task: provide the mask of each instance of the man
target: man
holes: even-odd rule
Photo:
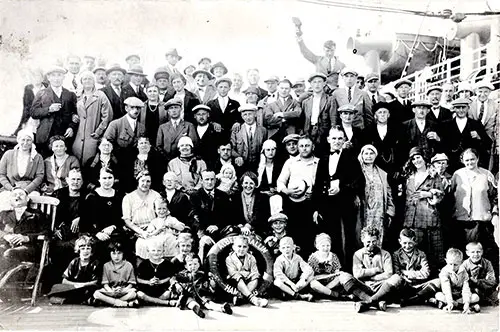
[[[338,254],[344,268],[349,271],[352,264],[352,255],[356,247],[356,241],[355,230],[357,210],[359,206],[359,197],[364,194],[365,178],[355,152],[351,149],[345,149],[344,144],[347,140],[341,127],[335,126],[329,131],[328,140],[330,147],[330,153],[322,156],[318,163],[313,192],[314,212],[314,221],[318,224],[322,231],[328,234],[334,239],[333,243],[337,244],[337,248],[331,249]]]
[[[232,88],[228,95],[232,99],[237,101],[240,105],[247,102],[246,99],[244,92],[241,89],[243,85],[243,79],[242,75],[238,73],[234,73],[233,75],[232,84]]]
[[[219,79],[228,73],[228,70],[226,66],[221,62],[217,62],[210,68],[210,72],[214,77],[217,81]]]
[[[444,83],[442,86],[442,93],[441,106],[445,107],[446,108],[451,109],[451,103],[453,99],[453,97],[455,93],[455,88],[453,84],[451,83]]]
[[[48,88],[40,90],[35,97],[31,110],[31,118],[40,120],[36,135],[36,142],[39,152],[46,158],[50,153],[47,143],[50,137],[57,135],[63,135],[67,140],[73,137],[78,125],[76,120],[78,119],[76,106],[77,98],[75,94],[62,86],[66,70],[60,67],[52,67],[46,73],[49,84]]]
[[[125,59],[126,62],[129,67],[129,70],[132,66],[139,65],[140,65],[141,61],[141,59],[139,55],[135,54],[129,54]]]
[[[165,55],[167,61],[166,70],[169,76],[170,77],[174,75],[175,74],[181,74],[181,73],[176,67],[177,63],[183,58],[179,55],[177,49],[175,48],[170,48],[172,49],[168,49]]]
[[[312,198],[312,194],[313,186],[316,181],[317,168],[319,159],[313,155],[314,145],[311,138],[304,136],[299,139],[298,144],[299,156],[296,158],[289,158],[285,163],[277,180],[277,191],[284,195],[284,213],[289,216],[288,229],[288,233],[296,240],[297,244],[301,249],[301,254],[307,257],[313,250],[314,237],[316,234],[316,226],[313,221],[314,204]]]
[[[260,100],[264,98],[268,95],[268,91],[262,88],[258,85],[260,78],[259,70],[255,68],[254,68],[247,70],[247,76],[248,86],[247,91],[249,88],[253,88],[257,89],[258,95],[258,100]]]
[[[208,85],[209,81],[213,79],[213,77],[211,73],[207,71],[202,69],[198,69],[193,72],[192,77],[194,78],[196,85],[195,95],[197,96],[201,103],[206,105],[208,102],[215,98],[217,93],[215,89],[212,85]]]
[[[407,80],[401,80],[396,83],[394,87],[396,90],[397,96],[397,100],[393,101],[391,108],[389,109],[391,112],[390,117],[391,121],[398,125],[413,118],[413,114],[412,109],[411,102],[408,95],[411,89],[412,82]]]
[[[354,105],[356,112],[353,121],[353,126],[363,129],[373,123],[373,115],[371,110],[372,106],[372,102],[367,93],[356,86],[356,81],[358,74],[354,69],[345,68],[342,72],[343,79],[346,87],[337,89],[333,92],[332,96],[336,107],[332,111],[336,110],[342,106],[349,104]],[[332,114],[331,112],[330,116],[332,123],[339,123],[338,114]]]
[[[199,61],[198,64],[198,68],[205,71],[209,72],[211,68],[211,64],[212,62],[210,58],[206,57],[202,57]]]
[[[212,164],[207,164],[209,170],[212,170],[218,174],[221,168],[224,164],[230,164],[237,168],[232,157],[232,145],[230,141],[228,140],[224,140],[220,142],[219,141],[219,145],[217,149],[217,154],[218,154],[216,158],[213,162]]]
[[[441,97],[442,93],[442,88],[436,85],[428,88],[426,92],[427,99],[431,104],[431,110],[428,114],[426,118],[434,122],[438,125],[441,125],[444,121],[452,119],[452,114],[450,110],[444,107],[440,106]]]
[[[479,166],[487,168],[489,160],[489,150],[491,147],[491,140],[484,128],[482,123],[469,117],[471,99],[459,98],[452,102],[453,111],[455,114],[455,118],[445,121],[442,126],[443,148],[449,159],[449,165],[448,169],[451,175],[455,171],[463,166],[460,159],[462,152],[469,148],[474,148],[479,154]]]
[[[357,127],[353,126],[353,122],[355,110],[354,106],[350,104],[342,105],[338,110],[340,121],[339,125],[344,132],[346,138],[345,147],[353,150],[353,152],[358,153],[364,145],[365,139],[365,130]]]
[[[260,100],[259,104],[262,104],[262,108],[278,100],[278,85],[280,81],[278,77],[278,76],[273,75],[268,78],[263,82],[266,83],[268,92],[267,96]]]
[[[211,110],[213,112],[209,106],[201,104],[193,108],[193,112],[195,119],[195,125],[198,144],[197,145],[197,155],[208,165],[212,165],[216,161],[218,156],[217,151],[218,148],[223,139],[223,133],[216,131],[211,120]]]
[[[301,96],[305,91],[305,80],[303,79],[297,79],[292,86],[293,92],[296,95],[293,97],[297,100],[299,96]]]
[[[159,93],[159,101],[166,101],[165,98],[169,88],[171,89],[170,80],[169,81],[170,75],[167,67],[160,67],[155,70],[154,76],[154,80],[155,82],[158,87]]]
[[[102,90],[105,86],[107,82],[106,69],[104,66],[99,66],[94,68],[93,71],[96,80],[95,85],[95,89],[100,90]]]
[[[427,115],[430,111],[431,105],[428,101],[417,101],[412,104],[414,114],[414,118],[403,123],[400,128],[401,130],[399,136],[399,146],[398,150],[400,159],[400,165],[403,165],[406,161],[408,157],[410,149],[414,147],[420,147],[424,155],[424,159],[428,162],[435,153],[439,151],[441,139],[437,131],[438,130],[437,125],[434,121],[427,119]]]
[[[63,84],[62,84],[64,88],[72,92],[75,92],[81,88],[81,84],[79,76],[78,76],[80,72],[82,63],[80,57],[76,55],[69,55],[66,60],[66,65],[68,73],[64,78]]]
[[[242,122],[241,114],[237,111],[240,106],[239,102],[228,97],[228,94],[232,85],[231,79],[227,77],[221,77],[216,81],[215,86],[217,90],[217,97],[206,104],[211,109],[210,117],[211,121],[215,122],[221,125],[224,132],[227,136],[229,134],[234,123],[240,123]]]
[[[380,85],[379,75],[375,73],[371,73],[367,75],[366,80],[366,90],[370,99],[371,100],[373,105],[379,102],[386,102],[386,101],[385,97],[381,95],[379,91]]]
[[[96,67],[96,59],[94,56],[88,55],[84,55],[83,58],[83,70],[94,71]]]
[[[182,102],[179,100],[174,98],[165,103],[165,109],[167,110],[170,120],[159,127],[157,136],[156,145],[159,149],[163,150],[168,161],[176,157],[177,152],[177,145],[181,137],[186,136],[190,137],[195,147],[197,146],[197,135],[195,127],[192,123],[185,121],[181,118]]]
[[[175,74],[170,77],[170,81],[173,88],[172,90],[168,90],[163,100],[168,102],[168,101],[173,99],[180,100],[182,103],[183,108],[182,109],[181,116],[185,121],[189,122],[194,123],[194,117],[192,111],[194,107],[200,104],[200,101],[196,95],[190,91],[185,88],[186,84],[186,79],[183,75]]]
[[[110,102],[113,112],[113,120],[120,118],[126,114],[122,102],[121,98],[122,84],[124,77],[126,73],[125,69],[121,68],[119,64],[113,64],[106,72],[109,82],[105,87],[101,89],[104,93]]]
[[[494,86],[489,81],[483,80],[476,84],[476,90],[475,90],[477,97],[475,101],[471,103],[468,113],[469,118],[479,121],[484,127],[491,140],[495,140],[500,128],[496,128],[496,122],[499,111],[498,104],[495,103],[495,100],[489,98],[490,94],[494,89]]]
[[[130,77],[130,82],[124,85],[121,92],[121,96],[122,104],[128,97],[135,97],[139,99],[143,102],[147,100],[147,95],[146,95],[142,86],[143,80],[147,75],[143,74],[143,69],[141,65],[132,65],[126,74]]]
[[[125,115],[118,119],[111,121],[103,137],[113,144],[117,159],[120,161],[128,160],[129,154],[133,152],[134,145],[141,136],[145,135],[145,126],[138,121],[138,117],[145,104],[139,99],[135,97],[129,97],[124,101],[124,105],[126,113]]]
[[[290,96],[290,93],[292,84],[287,78],[279,82],[277,100],[264,107],[264,125],[268,131],[268,137],[278,142],[282,140],[286,135],[300,132],[301,128],[300,118],[302,114],[302,110],[299,103]]]
[[[326,76],[321,73],[315,73],[310,75],[308,80],[311,86],[312,94],[306,98],[301,102],[301,106],[304,116],[304,123],[303,130],[304,134],[309,135],[315,145],[317,152],[322,149],[332,123],[330,116],[336,112],[332,109],[334,106],[331,99],[324,91],[324,87],[326,83]]]

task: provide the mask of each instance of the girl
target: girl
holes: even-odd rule
[[[185,263],[185,259],[189,254],[193,253],[193,243],[194,241],[192,235],[189,233],[180,233],[177,239],[178,254],[170,261],[173,265],[173,269],[175,273],[180,272],[184,267]]]

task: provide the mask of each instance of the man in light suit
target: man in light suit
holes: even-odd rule
[[[239,109],[244,122],[240,127],[238,131],[232,131],[231,136],[231,142],[236,165],[240,167],[244,166],[244,169],[256,172],[258,165],[263,142],[267,139],[267,130],[256,123],[256,118],[257,106],[250,104],[243,104]]]
[[[143,73],[143,69],[141,65],[132,65],[127,73],[130,78],[130,82],[124,85],[121,91],[121,100],[124,101],[130,97],[135,97],[139,99],[143,102],[147,100],[147,95],[146,95],[142,86],[143,81],[146,76],[148,76]]]
[[[215,98],[217,94],[217,92],[213,85],[209,85],[209,81],[213,79],[212,74],[205,70],[199,69],[194,71],[192,75],[195,81],[196,85],[196,89],[194,92],[195,94],[201,102],[201,103],[206,105],[207,103]]]
[[[217,90],[217,97],[206,104],[210,109],[210,120],[221,125],[224,133],[228,135],[234,123],[241,123],[242,121],[241,115],[238,110],[240,106],[239,102],[228,97],[228,94],[231,88],[232,82],[230,78],[226,77],[222,77],[216,81],[215,85]]]
[[[105,87],[101,89],[109,100],[112,107],[113,113],[113,120],[120,118],[126,114],[122,104],[121,95],[122,87],[122,83],[127,70],[121,68],[119,64],[113,64],[106,72],[109,82]]]
[[[264,109],[264,125],[267,129],[269,138],[274,140],[277,142],[281,142],[286,135],[298,133],[302,128],[301,121],[302,110],[299,103],[291,97],[290,93],[292,84],[288,79],[284,79],[278,83],[278,93],[277,100],[267,105]]]
[[[429,87],[426,92],[427,98],[431,104],[431,109],[427,116],[428,119],[433,121],[439,125],[440,125],[445,121],[452,119],[452,114],[450,110],[440,105],[441,98],[442,92],[442,88],[436,85],[435,86]]]
[[[337,109],[347,104],[354,105],[356,113],[355,113],[353,121],[353,126],[358,127],[362,129],[369,126],[374,122],[373,115],[371,110],[372,106],[372,102],[366,91],[361,90],[356,86],[356,82],[358,74],[354,69],[345,68],[342,73],[345,84],[345,88],[338,88],[333,92],[332,97]],[[331,114],[332,124],[338,124],[340,120],[337,114]]]
[[[379,75],[375,73],[371,73],[367,75],[366,80],[366,90],[370,99],[373,105],[379,102],[386,102],[385,98],[379,91],[380,84]]]
[[[168,101],[165,105],[165,107],[168,112],[170,119],[167,123],[160,125],[157,136],[156,144],[159,149],[163,150],[168,161],[176,157],[177,149],[177,145],[181,137],[186,136],[190,137],[196,148],[198,139],[195,127],[192,123],[185,121],[181,118],[182,102],[175,98]]]
[[[76,55],[68,55],[66,62],[66,67],[68,71],[64,78],[63,87],[72,92],[75,92],[81,88],[81,82],[79,77],[80,69],[81,71],[82,62],[80,57]]]
[[[169,75],[169,77],[171,77],[175,74],[181,74],[181,73],[176,67],[177,63],[183,58],[179,55],[177,50],[175,49],[177,48],[170,48],[172,49],[168,49],[165,55],[167,62],[166,69]]]
[[[497,105],[494,100],[488,98],[490,94],[494,89],[494,86],[488,81],[483,80],[478,82],[476,86],[476,92],[477,98],[471,103],[468,115],[470,118],[481,122],[483,125],[490,139],[495,140],[497,134],[498,128],[496,128],[496,118],[498,115],[499,110]]]

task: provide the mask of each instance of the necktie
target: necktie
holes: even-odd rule
[[[253,137],[253,133],[251,128],[249,128],[249,139],[251,145],[252,143]]]
[[[269,98],[273,98],[276,96],[273,94],[269,94],[268,96]]]
[[[335,151],[331,151],[330,154],[330,155],[339,154],[340,152],[340,150],[333,150]]]
[[[481,104],[478,117],[478,121],[480,121],[481,123],[484,114],[485,108],[484,102],[481,102]]]
[[[348,91],[348,102],[351,102],[352,98],[351,86],[350,88],[349,86]]]
[[[177,128],[177,122],[175,121],[173,121],[173,127],[175,131]]]
[[[73,75],[72,84],[75,90],[77,88],[76,75]]]
[[[372,104],[376,104],[375,94],[373,94],[372,97]]]
[[[330,74],[332,70],[331,59],[328,59],[327,68],[327,73]]]

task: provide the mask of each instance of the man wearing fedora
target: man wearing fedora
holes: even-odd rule
[[[172,49],[168,49],[165,55],[167,61],[166,70],[170,77],[175,74],[181,74],[181,73],[176,67],[177,63],[182,59],[182,56],[180,56],[176,48],[170,48]]]
[[[241,104],[235,100],[231,99],[228,95],[232,85],[232,80],[227,77],[221,77],[216,81],[215,86],[217,90],[217,97],[207,103],[211,111],[210,116],[211,121],[215,122],[221,125],[223,130],[226,135],[229,134],[234,123],[243,123],[240,112],[237,111]]]
[[[121,68],[119,64],[114,64],[105,71],[107,75],[109,83],[105,87],[101,89],[104,93],[110,102],[112,107],[113,113],[113,120],[120,118],[126,113],[121,100],[122,84],[126,73],[125,69]]]
[[[213,79],[213,77],[211,73],[203,69],[198,69],[193,72],[192,76],[195,80],[196,86],[195,94],[201,102],[201,103],[206,104],[210,101],[216,97],[217,92],[215,88],[211,85],[209,85],[209,81]]]
[[[168,90],[163,99],[163,101],[168,101],[174,98],[181,101],[183,108],[181,113],[181,117],[186,121],[194,123],[194,118],[192,110],[196,106],[200,104],[200,101],[197,96],[186,88],[186,79],[183,75],[179,74],[175,74],[169,78],[173,89]]]
[[[63,87],[63,81],[66,73],[66,69],[55,66],[49,69],[46,73],[49,84],[48,88],[40,90],[36,95],[31,108],[31,118],[41,120],[36,132],[35,142],[40,153],[46,158],[51,152],[47,144],[50,137],[57,135],[62,135],[69,140],[74,137],[78,125],[77,106],[76,108],[77,100],[76,94]],[[72,142],[67,142],[67,146],[71,146]]]
[[[142,86],[143,80],[147,75],[143,73],[143,69],[141,65],[132,65],[127,72],[130,78],[130,82],[124,85],[121,92],[121,100],[124,101],[130,97],[135,97],[139,99],[143,102],[147,100],[147,97]]]
[[[452,118],[452,114],[450,110],[440,105],[441,98],[442,92],[442,88],[437,85],[428,88],[426,92],[427,99],[431,104],[431,109],[426,118],[433,121],[439,125],[443,123],[443,122]]]

